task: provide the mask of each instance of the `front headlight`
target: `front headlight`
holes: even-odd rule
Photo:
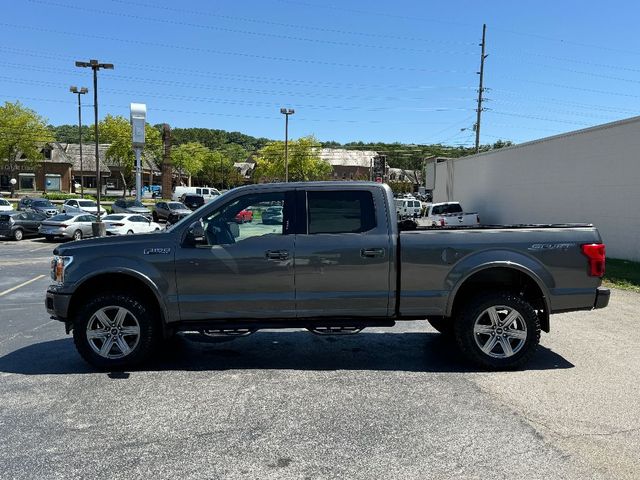
[[[55,255],[51,262],[51,277],[56,283],[60,284],[64,283],[65,272],[67,267],[71,264],[73,260],[73,256],[59,256]]]

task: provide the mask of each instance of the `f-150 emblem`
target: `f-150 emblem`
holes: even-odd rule
[[[143,253],[146,255],[163,254],[170,254],[171,250],[171,248],[146,248],[148,249],[144,249]]]

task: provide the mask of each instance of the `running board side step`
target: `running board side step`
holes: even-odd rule
[[[365,327],[343,326],[316,326],[318,327],[308,328],[311,333],[318,335],[351,335],[356,334],[361,332]]]

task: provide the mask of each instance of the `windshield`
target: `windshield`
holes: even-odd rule
[[[34,200],[33,202],[32,200],[31,206],[36,207],[53,207],[53,205],[50,201],[46,200]]]
[[[168,204],[170,210],[188,210],[188,208],[183,204],[179,202],[173,202]]]
[[[108,215],[103,218],[103,221],[114,220],[121,220],[125,218],[125,216],[123,215]]]
[[[96,202],[95,202],[88,200],[82,200],[78,202],[78,203],[80,207],[95,207],[97,206]]]
[[[127,208],[134,207],[139,207],[146,208],[140,201],[134,200],[127,200],[125,203],[125,204]]]
[[[434,206],[432,212],[434,215],[449,214],[462,213],[462,209],[460,204],[447,204],[443,205]]]

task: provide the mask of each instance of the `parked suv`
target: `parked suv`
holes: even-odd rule
[[[204,205],[205,201],[204,197],[200,195],[190,194],[184,194],[180,199],[183,204],[187,206],[190,210],[194,211]]]
[[[156,222],[163,220],[167,221],[171,215],[176,216],[180,218],[191,214],[191,210],[181,202],[176,202],[172,201],[168,202],[163,201],[156,203],[153,213],[153,220]]]

